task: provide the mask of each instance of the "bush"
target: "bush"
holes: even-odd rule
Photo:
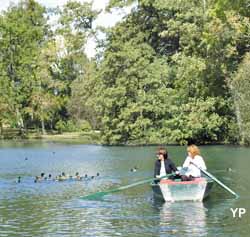
[[[92,130],[92,128],[89,122],[85,120],[81,120],[79,123],[79,129],[84,132],[87,132]]]
[[[59,133],[66,132],[77,132],[79,131],[88,132],[92,130],[92,128],[89,122],[85,120],[82,120],[76,123],[72,120],[65,121],[59,120],[56,124],[55,128]]]
[[[61,133],[65,130],[66,125],[64,121],[60,120],[56,123],[55,127],[58,132]]]
[[[75,132],[79,131],[79,130],[78,126],[73,122],[75,121],[70,120],[66,122],[66,128],[65,132]]]
[[[59,133],[66,132],[74,132],[79,131],[78,127],[76,125],[72,120],[66,121],[59,120],[56,124],[55,129],[56,127],[56,129]]]

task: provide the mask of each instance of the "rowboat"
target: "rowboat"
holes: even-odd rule
[[[210,192],[213,185],[213,180],[207,177],[199,177],[201,178],[196,178],[191,181],[182,181],[179,179],[175,180],[167,179],[162,179],[160,182],[156,183],[152,182],[151,184],[152,190],[153,188],[154,197],[158,199],[161,199],[167,202],[182,201],[202,201],[207,197]]]

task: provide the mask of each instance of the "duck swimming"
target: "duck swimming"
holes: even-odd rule
[[[135,167],[130,169],[131,172],[136,172],[138,169],[136,166]]]
[[[19,176],[16,181],[16,183],[20,183],[21,181],[21,177]]]

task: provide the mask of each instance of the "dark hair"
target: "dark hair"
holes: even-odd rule
[[[167,159],[168,157],[168,153],[166,149],[162,147],[161,147],[159,148],[158,149],[157,154],[159,155],[163,155],[164,159]]]

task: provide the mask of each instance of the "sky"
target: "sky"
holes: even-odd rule
[[[119,21],[127,14],[130,12],[131,8],[126,8],[122,11],[115,11],[111,13],[106,13],[104,10],[107,5],[109,1],[110,0],[93,0],[93,8],[96,10],[102,10],[101,14],[98,17],[94,23],[94,27],[97,26],[111,27],[113,26]],[[47,7],[53,7],[62,6],[68,1],[66,0],[35,0],[38,2],[42,5],[46,6]],[[92,38],[87,42],[86,49],[86,54],[90,57],[94,57],[95,53],[96,53],[95,48],[96,44],[94,39]],[[0,11],[5,10],[7,9],[11,2],[16,3],[20,1],[18,0],[0,0]],[[83,2],[90,2],[90,0],[78,0],[76,1]],[[99,36],[102,37],[104,36]]]

